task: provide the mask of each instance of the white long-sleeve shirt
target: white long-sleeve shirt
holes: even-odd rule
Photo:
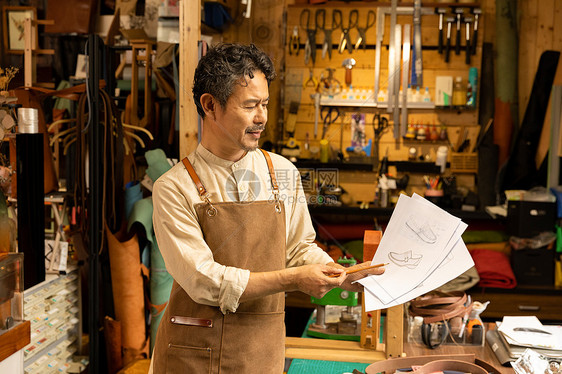
[[[153,194],[154,209],[153,223],[157,241],[168,271],[194,301],[205,305],[219,306],[222,312],[235,312],[249,279],[249,270],[227,266],[214,261],[212,253],[205,241],[193,206],[202,202],[194,183],[181,161],[154,183]],[[273,196],[268,167],[264,155],[259,151],[248,152],[241,160],[234,162],[219,158],[199,144],[196,150],[188,158],[208,192],[212,203],[236,201],[270,200]],[[283,157],[270,153],[280,191],[280,198],[285,206],[286,224],[286,266],[291,267],[314,263],[327,264],[333,260],[314,243],[315,235],[298,171],[293,164]],[[259,235],[259,222],[256,222],[256,234]]]

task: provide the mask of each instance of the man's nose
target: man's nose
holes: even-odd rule
[[[255,122],[261,123],[265,123],[267,120],[267,113],[268,115],[267,107],[263,105],[259,105],[255,119]]]

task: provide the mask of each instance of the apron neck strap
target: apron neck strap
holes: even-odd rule
[[[207,194],[207,192],[201,181],[193,168],[192,164],[190,162],[186,156],[182,161],[184,165],[190,176],[194,182],[197,188],[199,194],[203,199]]]
[[[185,167],[196,186],[199,194],[201,197],[205,197],[207,193],[206,189],[197,175],[192,165],[186,156],[182,161]],[[259,150],[262,152],[266,160],[270,176],[273,189],[277,194],[279,190],[277,182],[275,177],[275,173],[272,161],[270,156],[267,151],[260,148]]]
[[[279,189],[276,181],[275,174],[272,162],[268,152],[260,148],[259,150],[264,154],[267,164],[269,171],[269,172],[271,179],[272,186],[275,192],[278,192]]]

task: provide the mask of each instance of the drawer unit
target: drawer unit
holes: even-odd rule
[[[535,289],[526,288],[519,290],[472,289],[468,291],[474,300],[484,302],[491,301],[486,310],[481,316],[485,319],[500,320],[506,315],[517,316],[536,316],[543,322],[547,321],[562,322],[562,294],[561,290],[555,290]]]
[[[35,286],[24,292],[24,313],[25,319],[31,321],[31,343],[24,348],[24,372],[28,374],[41,373],[66,373],[75,352],[79,351],[81,334],[80,297],[79,291],[80,289],[78,271],[74,270],[64,275],[49,276],[46,281]]]

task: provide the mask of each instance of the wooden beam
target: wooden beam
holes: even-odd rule
[[[193,78],[194,72],[198,62],[198,42],[200,39],[201,17],[200,19],[201,0],[196,1],[180,1],[180,42],[179,87],[179,99],[178,103],[179,117],[179,154],[180,158],[185,157],[195,149],[198,143],[198,114],[194,103],[192,94]]]

